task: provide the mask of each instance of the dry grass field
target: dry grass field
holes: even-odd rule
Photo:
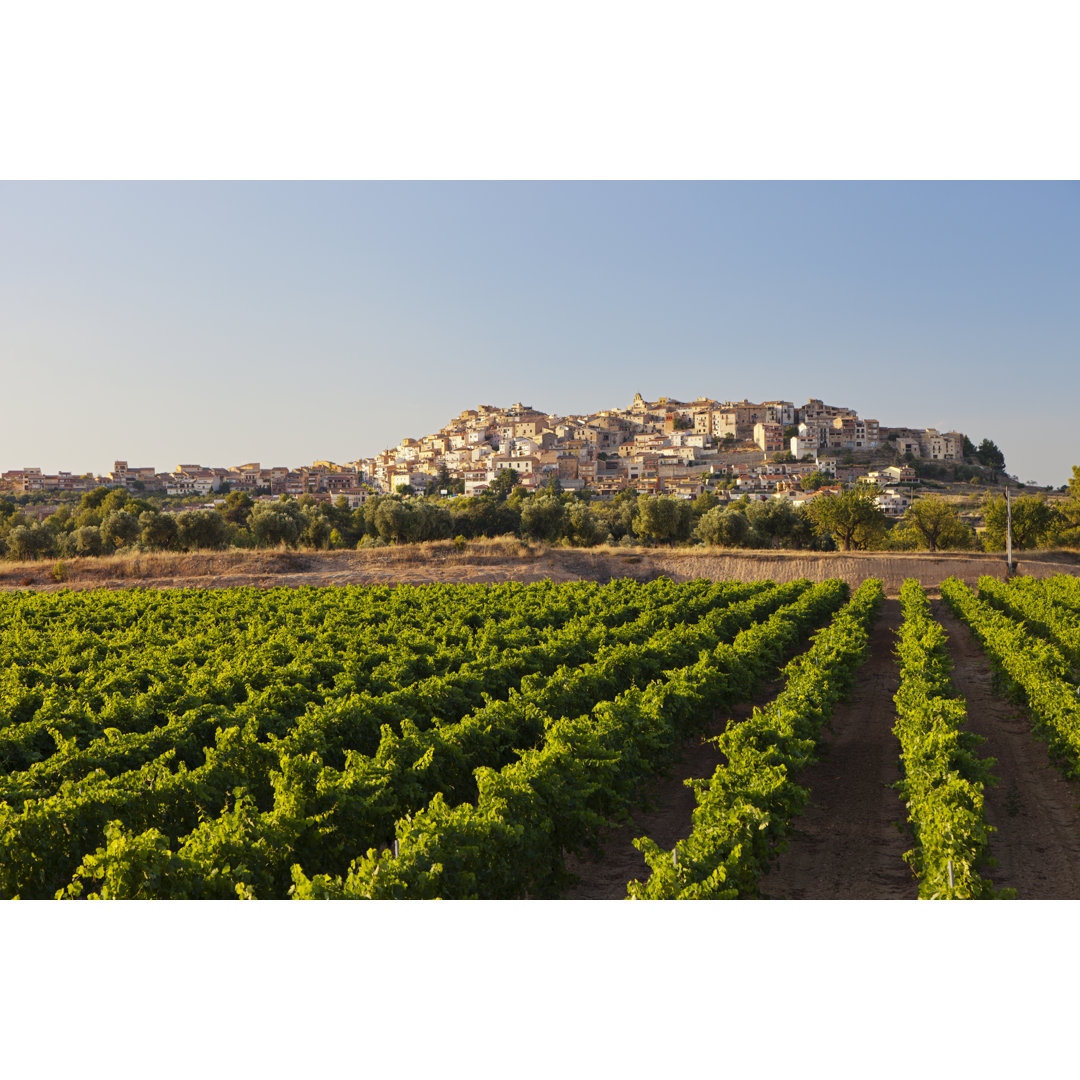
[[[883,579],[887,593],[895,595],[905,577],[915,577],[931,591],[950,575],[973,585],[983,573],[1005,578],[1005,560],[1001,553],[849,552],[767,551],[695,547],[676,549],[603,546],[589,549],[549,548],[507,537],[472,541],[460,549],[451,541],[345,551],[237,550],[194,553],[121,554],[56,561],[0,563],[0,590],[27,588],[38,590],[150,587],[308,586],[389,583],[609,580],[615,576],[647,580],[664,574],[680,582],[695,578],[787,581],[802,577],[817,581],[840,576],[854,587],[870,576]],[[1042,578],[1057,573],[1080,574],[1080,553],[1031,551],[1017,554],[1019,573]]]

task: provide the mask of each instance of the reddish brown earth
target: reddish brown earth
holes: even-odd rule
[[[670,849],[690,832],[691,816],[696,804],[692,790],[684,784],[684,780],[711,776],[720,761],[718,750],[708,739],[722,733],[730,722],[745,719],[756,705],[764,704],[777,694],[783,684],[776,682],[766,687],[749,703],[738,706],[729,713],[717,714],[704,733],[684,745],[680,756],[667,775],[645,786],[642,803],[645,808],[634,812],[629,824],[608,831],[603,838],[603,852],[598,861],[567,856],[566,867],[578,876],[579,882],[565,893],[564,899],[627,899],[627,885],[633,880],[646,880],[651,869],[633,844],[635,837],[648,836],[664,848]]]
[[[836,708],[820,762],[804,772],[798,781],[811,789],[810,802],[777,866],[762,881],[762,895],[773,899],[915,898],[915,881],[901,857],[907,845],[895,822],[903,822],[903,808],[890,785],[899,779],[896,744],[891,734],[893,697],[899,674],[891,653],[900,618],[898,600],[887,600],[871,635],[871,655],[859,671],[850,702]],[[666,779],[654,783],[647,793],[656,808],[635,814],[631,825],[613,831],[605,838],[604,855],[598,862],[568,861],[568,867],[580,876],[579,884],[565,895],[569,899],[625,899],[627,882],[648,877],[649,867],[631,843],[635,836],[648,835],[666,849],[689,833],[695,802],[692,791],[683,784],[685,778],[710,776],[720,760],[713,745],[694,742],[685,747],[681,759]],[[780,689],[779,682],[766,689],[753,704],[768,702]],[[710,735],[724,730],[728,717],[718,718]],[[750,713],[752,704],[735,712],[736,721]]]
[[[849,702],[838,705],[832,717],[831,732],[826,733],[820,761],[800,774],[797,781],[810,789],[810,803],[797,821],[789,845],[760,883],[763,897],[774,899],[916,899],[917,884],[902,855],[911,845],[908,835],[897,827],[905,822],[904,807],[892,786],[900,779],[898,744],[891,730],[895,721],[893,697],[899,685],[899,671],[893,652],[901,617],[898,600],[887,599],[871,634],[869,658],[860,669]]]
[[[999,865],[984,872],[996,886],[1016,888],[1018,899],[1080,899],[1080,787],[1069,781],[1050,763],[1047,746],[1032,733],[1027,710],[991,689],[992,672],[988,659],[965,626],[939,601],[933,604],[935,615],[948,632],[954,664],[953,683],[966,700],[969,729],[987,739],[979,753],[997,759],[992,771],[1000,783],[985,790],[986,820],[997,830],[989,846]]]

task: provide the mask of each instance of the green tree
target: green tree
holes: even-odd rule
[[[131,497],[125,488],[114,488],[109,490],[107,494],[100,504],[99,508],[105,516],[110,512],[124,509],[129,501]]]
[[[795,542],[799,534],[800,520],[794,508],[786,499],[771,498],[764,501],[752,502],[746,509],[747,519],[764,547],[787,547],[796,546]]]
[[[518,483],[518,475],[516,470],[512,468],[502,468],[488,486],[488,494],[498,501],[505,501]]]
[[[1073,547],[1080,546],[1080,466],[1073,466],[1072,475],[1067,485],[1063,490],[1067,496],[1056,504],[1056,519],[1048,537],[1052,545]]]
[[[96,556],[102,554],[104,549],[99,526],[83,526],[72,531],[67,540],[65,554],[83,556]]]
[[[56,511],[45,519],[45,523],[55,535],[67,531],[72,524],[71,505],[61,505]]]
[[[179,546],[185,550],[210,549],[219,549],[225,546],[228,536],[227,524],[221,514],[214,510],[186,510],[176,515],[177,539]]]
[[[524,502],[521,511],[521,530],[525,538],[551,544],[556,543],[563,535],[565,516],[565,506],[555,494],[543,492],[535,495]]]
[[[302,513],[295,501],[279,501],[275,503],[257,503],[252,511],[249,522],[250,531],[257,547],[271,547],[283,543],[289,546],[295,546],[302,528]]]
[[[634,489],[623,489],[610,502],[600,501],[592,510],[599,529],[609,532],[613,541],[617,541],[632,535],[634,518],[638,497]]]
[[[713,493],[706,488],[699,496],[692,501],[692,509],[695,515],[699,518],[707,512],[720,504],[719,498]]]
[[[425,487],[425,494],[429,496],[439,496],[444,489],[450,494],[458,493],[455,482],[444,461],[440,465],[438,475],[428,482]],[[461,490],[463,493],[463,481],[461,481]]]
[[[90,491],[82,494],[78,507],[79,510],[95,510],[100,508],[104,500],[110,494],[110,488],[103,486],[98,486]]]
[[[979,463],[1001,473],[1005,469],[1005,459],[1003,454],[994,442],[989,439],[984,438],[980,443],[976,451],[975,456]]]
[[[816,528],[821,535],[830,537],[845,550],[862,550],[870,547],[885,534],[888,525],[886,515],[874,504],[878,489],[870,485],[861,485],[838,495],[825,494],[816,498],[809,504],[808,512]]]
[[[407,542],[409,530],[409,510],[399,498],[385,498],[380,500],[375,511],[375,525],[378,536],[384,541],[400,543]]]
[[[645,541],[656,543],[677,543],[689,539],[694,525],[693,511],[690,502],[669,496],[640,495],[638,499],[634,522],[634,532]]]
[[[801,491],[815,491],[830,483],[831,478],[826,473],[816,470],[801,479],[800,484]]]
[[[319,549],[324,549],[331,546],[331,534],[333,530],[333,524],[329,516],[321,505],[317,503],[303,508],[303,520],[299,537],[299,543],[304,546]]]
[[[705,512],[697,526],[696,534],[707,545],[730,547],[744,547],[751,533],[751,528],[745,513],[734,507],[726,508],[718,505]]]
[[[1012,545],[1015,551],[1040,547],[1059,524],[1059,516],[1043,495],[1024,495],[1012,500],[1011,507],[1012,531]],[[1004,551],[1006,544],[1007,512],[1005,496],[987,497],[984,506],[985,530],[983,534],[983,545],[987,551]]]
[[[140,536],[140,541],[145,548],[152,550],[169,550],[178,547],[178,533],[176,520],[174,515],[166,513],[156,513],[152,511],[145,511],[139,516]]]
[[[16,561],[31,561],[52,554],[56,548],[53,533],[43,523],[35,522],[28,525],[17,525],[7,534],[7,556]]]
[[[944,549],[966,549],[972,546],[973,532],[960,518],[956,508],[939,498],[919,498],[909,506],[902,521],[897,528],[897,540],[905,546],[925,548],[932,552]]]
[[[564,521],[564,530],[566,536],[574,546],[589,547],[599,542],[602,538],[604,529],[588,504],[575,499],[567,511]]]
[[[106,511],[99,530],[104,544],[117,548],[127,547],[134,543],[140,532],[140,524],[139,519],[123,510],[114,509]]]
[[[246,493],[242,491],[232,491],[226,496],[224,508],[222,514],[226,521],[233,525],[240,527],[246,527],[255,504],[253,499]]]

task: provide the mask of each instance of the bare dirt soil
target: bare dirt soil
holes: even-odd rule
[[[666,775],[645,786],[642,795],[642,807],[632,813],[630,823],[607,831],[602,837],[603,851],[596,859],[567,856],[566,868],[578,876],[578,882],[564,894],[564,899],[627,899],[627,885],[634,880],[646,880],[651,871],[643,856],[633,845],[634,838],[648,836],[664,848],[670,848],[689,833],[696,800],[685,780],[711,776],[721,759],[717,747],[707,740],[722,733],[731,722],[738,722],[750,716],[754,706],[766,703],[780,691],[782,683],[776,682],[765,687],[751,702],[741,704],[730,712],[717,713],[705,731],[684,745],[679,758]]]
[[[918,890],[902,856],[908,844],[897,824],[905,820],[902,805],[891,785],[899,779],[898,748],[892,735],[893,702],[900,674],[891,653],[900,619],[899,602],[888,599],[870,637],[871,656],[859,670],[850,701],[836,707],[819,763],[801,774],[799,782],[810,789],[810,801],[778,862],[761,881],[764,899],[915,899]],[[645,793],[653,807],[635,814],[630,825],[611,831],[604,839],[603,856],[597,861],[568,859],[567,868],[578,875],[580,882],[565,895],[567,899],[625,899],[629,880],[646,880],[650,871],[641,854],[631,845],[634,837],[647,835],[667,849],[690,832],[695,799],[684,780],[710,776],[720,761],[714,745],[696,739],[685,746],[677,764],[665,778],[652,784]],[[754,701],[737,709],[730,719],[736,723],[781,690],[780,682],[767,687]],[[723,731],[730,717],[717,717],[706,737]]]
[[[849,701],[836,707],[819,762],[802,773],[797,781],[810,789],[810,803],[797,821],[787,849],[761,881],[762,896],[773,899],[916,899],[917,884],[902,855],[911,845],[908,835],[899,828],[906,821],[904,807],[892,785],[900,779],[899,748],[891,729],[895,721],[893,697],[899,685],[899,670],[894,657],[895,635],[902,621],[898,599],[887,599],[871,634],[869,658],[860,669]]]
[[[218,552],[136,554],[16,563],[0,562],[0,592],[29,587],[38,591],[96,588],[204,588],[246,586],[325,586],[355,584],[493,583],[503,581],[605,581],[622,576],[646,581],[664,574],[680,582],[696,578],[789,581],[803,576],[817,582],[836,576],[856,587],[868,577],[882,578],[887,594],[896,595],[905,577],[915,577],[931,591],[950,575],[973,585],[982,574],[1005,578],[1005,561],[1000,554],[979,553],[750,551],[700,548],[668,549],[605,547],[584,549],[535,547],[512,538],[472,541],[459,551],[451,541],[347,551],[233,550]],[[1019,572],[1038,578],[1058,573],[1080,574],[1080,554],[1065,552],[1023,552]]]
[[[995,886],[1016,888],[1019,899],[1080,899],[1080,787],[1069,781],[1051,764],[1046,745],[1033,735],[1026,708],[1013,703],[992,689],[992,669],[983,651],[966,627],[939,601],[933,605],[935,615],[947,631],[954,664],[953,683],[966,700],[969,729],[987,739],[979,753],[997,759],[992,771],[1000,783],[985,790],[986,819],[996,830],[989,849],[999,865],[985,872]]]

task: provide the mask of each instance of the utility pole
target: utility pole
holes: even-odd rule
[[[1013,572],[1012,549],[1011,524],[1011,503],[1008,483],[1006,481],[1005,490],[1007,519],[1006,524],[1007,575],[1011,576]]]

